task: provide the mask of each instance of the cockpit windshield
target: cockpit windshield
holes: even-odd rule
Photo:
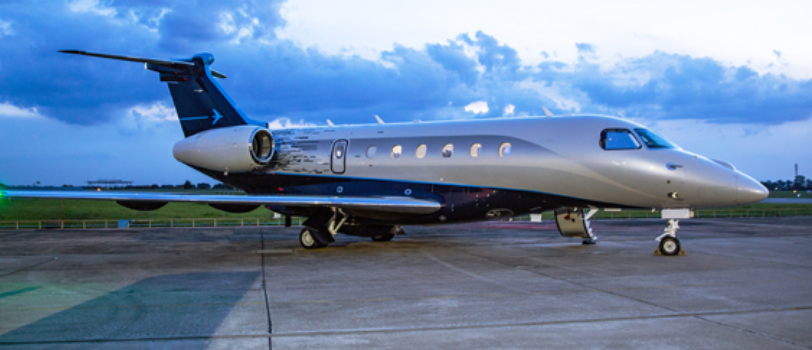
[[[606,150],[627,150],[638,149],[642,147],[638,140],[635,137],[629,129],[604,129],[601,134],[601,138],[599,143],[601,147]]]
[[[671,142],[664,138],[647,129],[637,128],[639,129],[635,129],[641,140],[645,143],[648,148],[677,148],[677,146]]]

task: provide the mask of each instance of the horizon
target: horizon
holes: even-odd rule
[[[163,0],[146,4],[95,0],[48,0],[33,8],[22,2],[0,3],[0,80],[0,149],[0,183],[80,184],[91,178],[122,178],[141,184],[215,181],[174,160],[171,147],[183,137],[167,88],[139,64],[60,54],[56,50],[72,49],[155,58],[187,57],[198,52],[212,52],[217,58],[213,67],[229,77],[217,81],[250,118],[270,122],[273,128],[334,124],[375,123],[376,115],[389,122],[452,120],[544,115],[543,106],[555,113],[601,114],[620,117],[645,125],[690,151],[728,162],[760,181],[793,178],[795,164],[812,164],[812,48],[806,42],[812,3],[791,0],[776,3],[684,1],[677,4],[618,1],[611,5],[590,1],[548,4],[505,1],[496,6],[489,2],[373,2],[358,0],[336,3],[307,0],[274,0],[260,4],[237,0],[191,7],[197,0]]]

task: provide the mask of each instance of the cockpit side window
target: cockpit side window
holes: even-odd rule
[[[639,136],[648,148],[677,148],[677,146],[672,143],[664,138],[647,129],[639,128],[635,130]]]
[[[642,147],[640,143],[630,130],[626,129],[606,129],[601,132],[600,147],[606,150],[626,150],[639,149]]]

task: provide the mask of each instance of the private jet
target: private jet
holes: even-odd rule
[[[248,212],[262,206],[285,216],[288,227],[292,216],[306,217],[298,240],[305,249],[322,248],[334,241],[338,232],[387,242],[403,232],[403,225],[434,225],[505,219],[534,213],[553,212],[560,235],[593,244],[597,241],[589,222],[596,212],[641,209],[659,211],[667,226],[657,238],[660,255],[679,255],[682,250],[676,235],[679,220],[692,218],[694,209],[740,205],[761,201],[769,195],[765,187],[730,164],[689,152],[644,126],[620,118],[598,115],[553,116],[545,108],[545,116],[535,117],[422,122],[339,125],[270,129],[266,122],[249,119],[214,80],[227,76],[210,68],[215,58],[206,52],[187,59],[162,60],[68,50],[64,53],[143,63],[146,69],[159,73],[160,81],[167,82],[185,138],[174,145],[173,155],[179,161],[216,180],[243,190],[247,195],[194,195],[123,192],[3,191],[4,198],[54,198],[84,200],[109,200],[135,210],[157,210],[169,202],[203,202],[217,209],[235,213]]]

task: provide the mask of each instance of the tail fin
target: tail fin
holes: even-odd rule
[[[160,81],[168,83],[169,88],[185,137],[210,129],[238,125],[255,124],[261,126],[261,122],[254,121],[246,117],[216,82],[212,77],[227,78],[224,74],[214,71],[209,67],[214,61],[213,55],[206,53],[198,54],[189,59],[162,60],[125,56],[103,54],[71,50],[65,50],[59,52],[120,60],[145,63],[145,68],[160,73]]]

